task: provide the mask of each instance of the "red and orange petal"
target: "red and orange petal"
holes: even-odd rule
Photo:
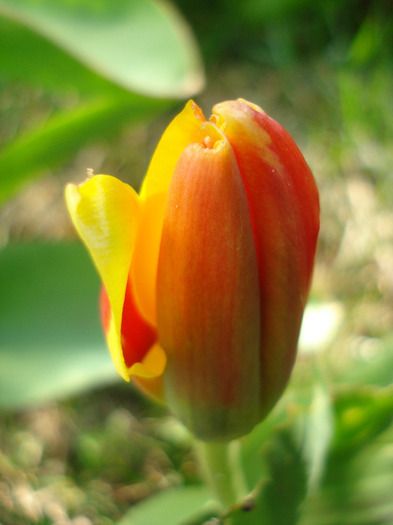
[[[196,435],[204,439],[229,438],[246,433],[260,420],[260,403],[261,399],[259,369],[259,305],[257,260],[246,195],[233,152],[227,140],[213,125],[208,124],[202,144],[191,144],[180,155],[170,185],[162,236],[157,279],[157,317],[160,342],[167,353],[168,361],[164,377],[167,398],[172,409]]]
[[[309,289],[319,225],[319,204],[317,188],[310,170],[293,140],[283,128],[256,106],[240,101],[229,101],[217,105],[212,109],[219,118],[225,134],[232,146],[247,194],[254,234],[258,260],[261,313],[261,329],[262,337],[260,374],[266,411],[270,410],[286,385],[294,360],[302,316]]]

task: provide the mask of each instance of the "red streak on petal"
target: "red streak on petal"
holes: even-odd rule
[[[157,330],[144,319],[138,310],[132,291],[132,286],[129,279],[127,286],[123,310],[123,316],[121,330],[123,355],[127,368],[138,362],[141,362],[149,350],[157,340]],[[101,315],[104,331],[107,332],[109,328],[111,316],[111,310],[106,290],[102,286],[100,301]]]
[[[267,411],[273,405],[286,385],[294,360],[302,316],[310,284],[319,225],[319,202],[317,189],[312,174],[296,144],[287,132],[264,112],[259,111],[240,101],[231,101],[216,105],[214,111],[225,119],[224,131],[233,148],[245,188],[248,200],[257,253],[259,274],[261,326],[261,373],[264,403]]]
[[[157,314],[160,343],[167,353],[168,361],[165,373],[166,392],[172,408],[199,437],[229,439],[247,432],[260,420],[259,335],[259,305],[257,260],[246,194],[231,147],[224,139],[213,149],[192,143],[182,152],[171,181],[161,243],[157,280]]]

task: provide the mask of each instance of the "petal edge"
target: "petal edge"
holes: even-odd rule
[[[108,345],[115,365],[119,373],[126,381],[130,380],[128,371],[125,364],[121,344],[121,328],[124,300],[129,270],[139,222],[140,209],[138,195],[130,186],[111,176],[105,175],[96,175],[80,185],[68,184],[65,190],[66,203],[73,223],[82,240],[87,248],[107,291],[111,308],[111,314],[106,333]]]

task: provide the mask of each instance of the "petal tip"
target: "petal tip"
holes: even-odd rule
[[[167,360],[166,354],[161,345],[155,344],[149,351],[145,357],[142,362],[138,362],[132,365],[128,370],[129,376],[135,376],[147,379],[153,379],[163,375],[166,366]]]

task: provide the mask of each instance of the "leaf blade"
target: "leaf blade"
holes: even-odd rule
[[[33,180],[39,176],[42,171],[56,168],[69,159],[84,145],[113,136],[125,125],[146,120],[170,105],[168,101],[147,98],[128,94],[124,97],[110,98],[86,103],[72,111],[64,111],[51,118],[46,124],[15,140],[0,152],[0,202],[4,201],[15,193],[24,184]]]
[[[0,405],[5,408],[19,408],[68,396],[94,387],[119,381],[105,344],[98,317],[98,303],[99,281],[88,257],[80,244],[28,244],[24,245],[12,245],[0,251],[0,287],[2,298],[0,306]]]
[[[0,0],[0,13],[29,27],[80,61],[87,67],[118,85],[128,90],[153,96],[185,98],[199,91],[204,84],[204,76],[197,46],[191,32],[185,22],[171,6],[150,0],[133,0],[129,2],[120,1],[92,3],[88,2],[71,3],[64,0],[55,2],[43,0],[33,2],[26,0]]]

